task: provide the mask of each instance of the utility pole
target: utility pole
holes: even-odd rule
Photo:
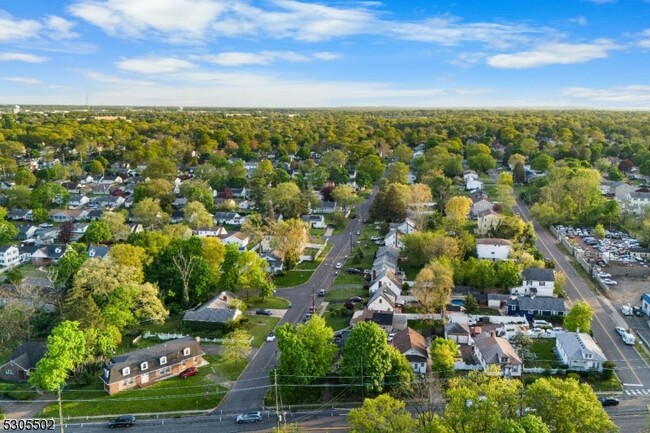
[[[280,423],[283,421],[282,416],[280,413],[279,401],[278,396],[278,392],[277,373],[277,369],[278,368],[274,369],[274,379],[275,401],[276,411],[277,421],[277,425],[278,429],[280,427]]]

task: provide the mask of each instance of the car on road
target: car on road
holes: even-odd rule
[[[180,378],[187,378],[195,375],[198,374],[199,371],[197,367],[189,367],[182,371],[179,375]]]
[[[109,421],[108,426],[109,428],[122,427],[130,427],[134,425],[136,421],[135,417],[132,415],[124,415],[117,418],[113,419]]]
[[[237,416],[236,421],[239,424],[260,422],[262,419],[262,415],[260,411],[251,411],[253,412],[248,412],[241,414]]]
[[[314,306],[310,306],[308,310],[308,313],[312,314],[316,312],[316,307]]]
[[[631,316],[632,314],[632,310],[630,306],[628,305],[622,305],[620,310],[623,316]]]
[[[361,233],[360,229],[359,231],[358,229],[356,232],[356,235],[360,235]]]
[[[255,313],[257,314],[255,315],[264,315],[271,316],[272,314],[271,310],[267,309],[257,309]]]
[[[342,263],[338,262],[335,265],[335,269],[341,269],[342,267]]]
[[[326,290],[324,289],[320,289],[318,293],[319,298],[320,297],[324,297],[326,294]]]
[[[622,335],[627,332],[624,327],[617,326],[616,325],[615,330],[619,335]]]
[[[614,280],[608,279],[604,279],[601,281],[607,285],[617,285],[617,282]]]
[[[275,341],[276,337],[274,333],[272,332],[271,332],[267,335],[266,340],[267,342],[271,342]]]
[[[641,306],[636,305],[632,307],[633,313],[635,316],[639,317],[643,317],[644,315],[644,313],[641,307]]]
[[[599,400],[601,402],[602,406],[615,406],[619,404],[619,400],[613,397],[600,397]]]
[[[312,316],[312,314],[310,313],[307,314],[306,313],[303,319],[303,323],[305,323],[309,321],[309,320]]]

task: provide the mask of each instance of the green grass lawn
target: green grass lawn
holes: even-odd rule
[[[270,297],[266,299],[262,299],[262,298],[258,296],[256,297],[252,297],[247,303],[248,306],[252,308],[257,308],[280,309],[288,309],[288,301],[282,298],[276,297]]]
[[[23,401],[36,399],[39,395],[36,389],[32,387],[29,383],[10,383],[2,382],[0,385],[0,397],[6,397],[10,399],[15,400]]]
[[[359,296],[367,299],[368,294],[367,291],[362,288],[342,288],[340,289],[332,289],[327,292],[325,296],[325,300],[332,303],[339,302],[343,302],[354,296]]]
[[[229,363],[225,363],[222,356],[218,355],[204,355],[204,357],[210,364],[205,369],[225,380],[234,381],[238,378],[246,366],[248,362],[243,362],[236,365]]]
[[[263,343],[268,335],[276,326],[280,319],[281,318],[268,316],[254,315],[249,315],[247,321],[243,323],[242,328],[248,331],[254,338],[252,344],[253,347],[260,347]]]
[[[197,410],[213,408],[218,404],[225,394],[226,388],[222,387],[209,377],[211,367],[207,366],[200,369],[200,374],[184,379],[176,377],[161,381],[146,388],[129,390],[110,396],[103,389],[103,385],[96,375],[91,384],[81,387],[70,387],[62,393],[64,416],[79,417],[85,416],[149,413],[188,410]],[[58,417],[58,404],[50,404],[40,413],[40,417]]]
[[[477,314],[488,315],[492,315],[497,316],[501,315],[499,311],[497,309],[485,307],[479,307],[477,313]]]
[[[343,316],[339,315],[335,315],[329,312],[326,312],[323,317],[324,317],[327,326],[331,327],[335,331],[343,329],[349,326],[350,324],[351,315],[347,315]]]
[[[334,281],[334,285],[359,284],[357,285],[363,286],[366,282],[361,276],[360,274],[348,274],[344,271],[338,275]]]
[[[280,288],[291,287],[303,284],[307,282],[313,274],[313,270],[304,271],[298,270],[291,270],[282,275],[275,276],[275,285]]]
[[[556,368],[560,365],[559,359],[554,351],[556,341],[553,339],[534,339],[531,348],[531,352],[537,356],[535,360],[525,362],[527,367]]]

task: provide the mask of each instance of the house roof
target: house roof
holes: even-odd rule
[[[236,318],[236,317],[242,313],[236,309],[230,308],[229,300],[236,299],[236,297],[232,292],[224,291],[195,310],[189,310],[185,312],[183,319],[185,321],[210,322],[217,323],[226,323]]]
[[[7,252],[8,250],[9,249],[13,247],[15,248],[15,246],[13,245],[0,245],[0,253],[3,254]]]
[[[510,240],[497,238],[480,238],[475,240],[476,244],[479,245],[495,245],[512,246],[512,242]]]
[[[380,298],[383,298],[390,306],[394,307],[396,301],[394,296],[391,291],[384,286],[380,286],[376,291],[372,297],[368,300],[368,305],[370,305]]]
[[[403,354],[409,351],[414,351],[423,358],[428,358],[426,345],[424,337],[416,331],[410,328],[403,329],[395,334],[393,340],[393,346],[399,350]]]
[[[89,258],[102,258],[109,254],[110,248],[109,246],[97,245],[91,245],[88,249],[87,254]]]
[[[203,354],[200,347],[198,340],[192,337],[184,337],[179,339],[170,341],[146,348],[114,356],[104,365],[110,372],[108,379],[103,373],[100,377],[105,383],[112,383],[120,381],[127,377],[133,377],[142,373],[141,366],[141,362],[148,362],[148,366],[147,371],[153,371],[165,365],[170,366],[179,363],[184,360]],[[183,349],[190,347],[190,355],[183,355]],[[131,370],[128,375],[123,375],[123,369],[127,367]],[[164,365],[160,363],[160,357],[167,357],[167,361]]]
[[[512,365],[521,365],[522,362],[519,356],[508,341],[504,338],[493,336],[487,333],[483,333],[475,338],[475,343],[483,358],[487,364],[501,364],[508,363]],[[503,360],[507,357],[507,361]]]
[[[22,342],[11,354],[9,360],[26,371],[35,368],[36,364],[46,353],[46,346],[44,343],[34,342]]]
[[[556,335],[557,342],[562,348],[567,355],[569,360],[579,360],[602,361],[606,361],[607,360],[601,349],[596,343],[591,336],[585,333],[569,332],[561,332]],[[590,354],[590,358],[586,356]]]
[[[519,296],[515,302],[519,304],[519,309],[529,311],[535,310],[540,311],[553,311],[562,312],[566,311],[564,300],[560,298],[550,297],[541,297]]]
[[[492,208],[488,208],[480,211],[477,213],[477,217],[480,218],[484,218],[488,216],[492,216],[499,217],[501,216],[501,214],[497,212]]]
[[[547,281],[551,282],[555,281],[554,274],[553,270],[544,268],[545,269],[535,268],[526,268],[522,270],[522,275],[524,280],[537,281]]]
[[[375,323],[381,326],[392,326],[393,322],[393,318],[394,314],[391,312],[384,312],[374,311],[372,315],[372,319],[371,320]]]
[[[472,335],[468,325],[464,323],[457,323],[452,322],[444,324],[445,335]]]
[[[67,251],[67,245],[63,244],[49,244],[51,245],[46,245],[39,248],[33,253],[35,254],[37,250],[42,253],[46,257],[53,259],[57,259],[63,256]]]

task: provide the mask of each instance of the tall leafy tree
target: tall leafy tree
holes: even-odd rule
[[[251,336],[249,332],[244,329],[236,329],[225,336],[223,344],[223,350],[222,354],[224,362],[237,366],[246,360],[250,354],[252,349],[251,346]]]
[[[564,327],[569,331],[576,332],[591,333],[591,322],[594,312],[590,305],[585,301],[577,300],[564,318]]]
[[[298,263],[300,256],[304,250],[309,239],[308,225],[299,219],[289,219],[287,220],[279,221],[273,224],[272,231],[273,232],[272,245],[278,255],[284,262],[286,269],[291,269]]]
[[[348,415],[348,420],[351,427],[350,433],[381,433],[385,432],[398,433],[412,433],[416,430],[417,422],[406,409],[403,401],[398,400],[387,394],[382,394],[375,398],[366,398],[360,408],[352,409]]]
[[[452,289],[454,285],[453,277],[454,273],[453,269],[448,265],[439,261],[433,260],[428,264],[417,274],[413,290],[413,294],[418,300],[423,309],[428,312],[439,311],[444,312],[444,308],[450,298]]]
[[[6,244],[10,241],[14,239],[18,234],[18,229],[12,224],[6,220],[7,213],[6,208],[0,207],[0,244]]]
[[[453,371],[454,364],[456,359],[458,348],[456,342],[450,339],[436,337],[431,345],[431,349],[432,367],[433,371],[438,373],[443,374]]]
[[[84,235],[84,241],[91,244],[100,243],[106,242],[110,240],[112,236],[110,228],[108,224],[104,222],[100,221],[94,221],[89,224]]]

